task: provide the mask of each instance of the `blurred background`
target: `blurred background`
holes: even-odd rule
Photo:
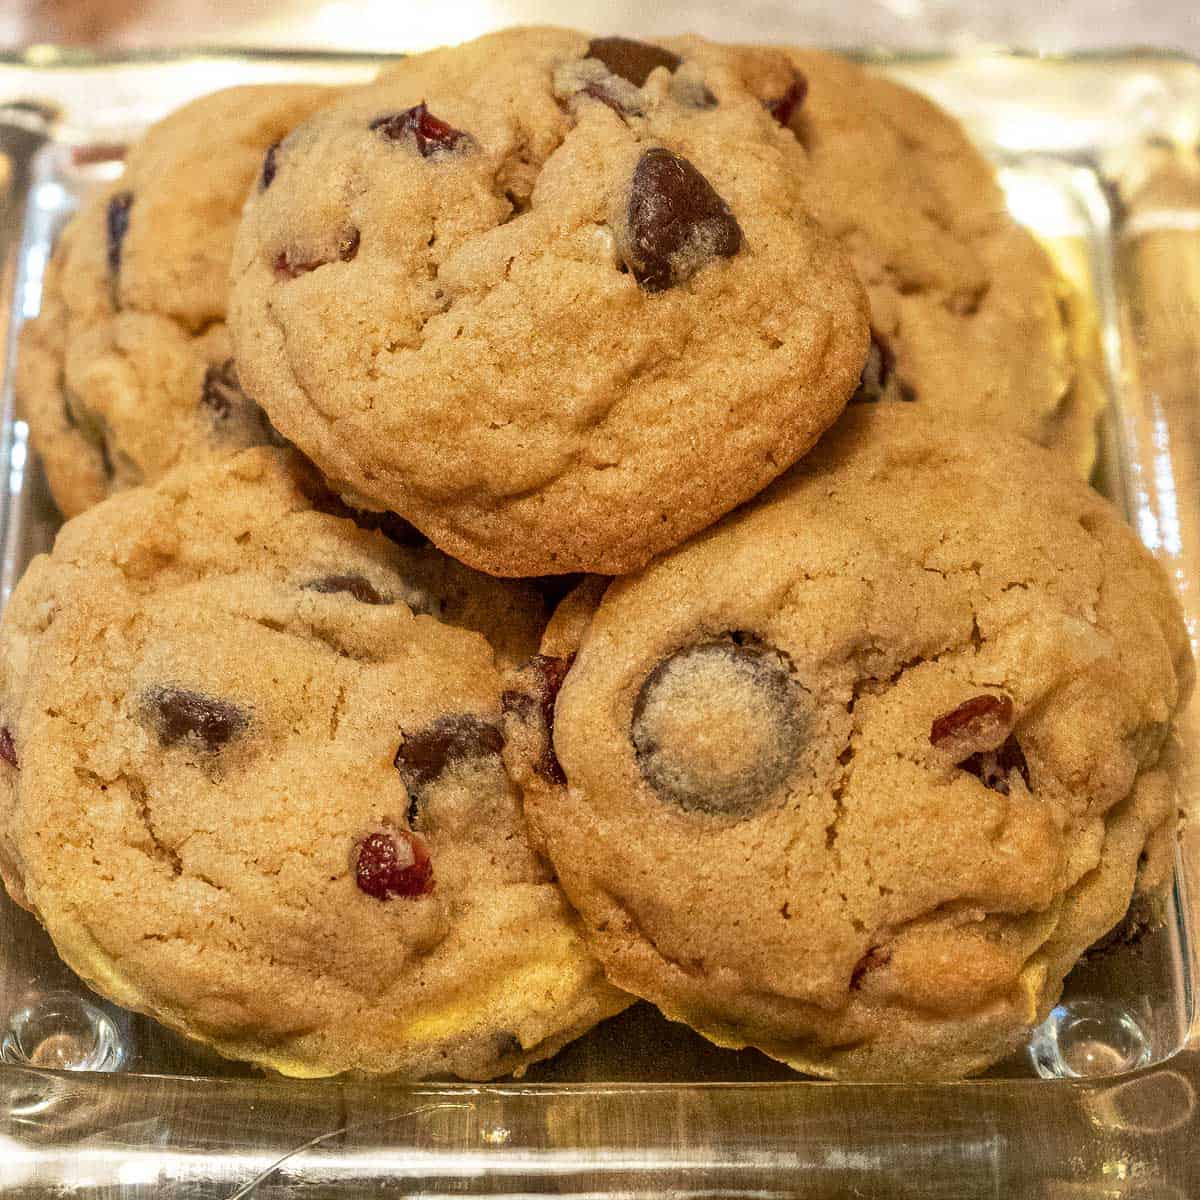
[[[1011,45],[1048,52],[1119,45],[1170,47],[1200,56],[1200,10],[1194,0],[836,0],[822,4],[785,0],[495,0],[288,0],[235,3],[230,0],[0,0],[0,47],[10,50],[45,42],[115,48],[205,44],[385,51],[416,50],[464,39],[507,24],[558,21],[598,32],[667,33],[690,30],[721,40],[779,40],[834,45],[969,49],[989,45]]]

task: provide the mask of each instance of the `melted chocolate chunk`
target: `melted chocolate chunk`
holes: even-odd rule
[[[740,816],[749,815],[777,796],[792,772],[803,748],[807,691],[794,679],[787,658],[776,649],[732,636],[727,640],[704,642],[680,650],[658,664],[644,679],[633,707],[630,736],[643,779],[661,797],[686,810]]]
[[[427,784],[436,779],[450,766],[467,759],[499,754],[503,748],[505,738],[498,727],[473,714],[455,714],[439,718],[426,728],[405,734],[393,761],[410,795],[415,797]]]
[[[128,231],[132,203],[134,198],[132,192],[125,191],[114,194],[109,201],[106,212],[107,250],[107,263],[110,276],[114,278],[118,275],[121,265],[123,243]]]
[[[382,596],[366,578],[357,574],[343,574],[319,577],[301,585],[302,589],[324,594],[348,594],[361,603],[380,606],[392,604],[391,600]]]
[[[566,785],[566,777],[554,752],[553,735],[555,706],[558,694],[576,656],[556,657],[539,654],[530,659],[521,670],[522,688],[505,691],[502,698],[503,712],[514,714],[523,721],[537,721],[544,738],[542,752],[533,766],[535,773],[548,782],[560,786]]]
[[[12,733],[8,727],[0,727],[0,758],[15,768],[20,768]]]
[[[245,405],[246,399],[241,389],[233,359],[227,359],[220,366],[212,365],[207,368],[203,381],[200,401],[213,412],[217,419],[227,419],[235,408]]]
[[[1027,790],[1031,790],[1030,774],[1025,756],[1015,736],[1010,735],[997,750],[976,752],[957,764],[959,768],[977,777],[986,787],[1003,795],[1010,794],[1010,773],[1016,771],[1023,780]]]
[[[170,746],[186,738],[196,739],[210,752],[219,749],[244,731],[249,723],[248,715],[232,703],[188,690],[169,686],[163,686],[148,691],[143,698],[144,709],[163,746]]]
[[[382,901],[395,897],[415,899],[430,893],[434,886],[431,860],[424,842],[415,835],[403,830],[374,832],[363,839],[357,847],[354,861],[356,885],[366,894]]]
[[[683,62],[679,56],[661,47],[622,37],[607,37],[592,40],[589,44],[586,57],[600,60],[608,70],[640,88],[645,84],[652,71],[659,67],[664,67],[672,73]]]
[[[742,229],[725,202],[693,164],[659,146],[644,152],[633,174],[627,208],[629,240],[623,257],[643,290],[658,292],[683,282],[715,258],[735,256],[743,245]]]
[[[277,154],[281,143],[277,140],[266,150],[260,178],[260,191],[264,191],[269,188],[275,177],[277,169]]]
[[[987,739],[997,743],[1011,731],[1014,717],[1013,699],[1006,695],[981,694],[964,702],[950,712],[935,719],[930,726],[929,742],[936,747],[964,739],[976,740]]]
[[[426,158],[451,152],[464,152],[474,147],[475,141],[470,134],[455,128],[431,114],[424,102],[400,112],[381,115],[370,122],[369,128],[390,141],[412,141],[421,155]]]
[[[776,121],[783,126],[787,126],[796,108],[802,105],[808,90],[808,81],[802,73],[795,72],[793,79],[782,96],[762,101],[764,106]]]

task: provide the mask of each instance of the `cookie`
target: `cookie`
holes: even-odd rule
[[[789,95],[776,58],[748,51],[747,84],[765,98],[788,96],[773,108],[805,148],[805,202],[818,221],[847,251],[871,298],[872,347],[856,400],[911,401],[937,415],[1013,432],[1056,448],[1088,473],[1095,458],[1097,412],[1103,400],[1088,360],[1076,361],[1068,323],[1070,290],[1038,243],[1009,213],[992,168],[954,118],[921,95],[831,53],[796,48],[787,52],[798,77]]]
[[[271,430],[262,413],[241,391],[225,325],[229,265],[235,232],[245,195],[262,169],[266,153],[289,129],[339,93],[317,86],[273,85],[233,88],[198,99],[152,127],[130,151],[123,177],[91,197],[65,230],[46,267],[40,314],[23,328],[17,361],[16,395],[58,506],[69,517],[125,487],[155,480],[178,463],[267,441]]]
[[[521,587],[476,577],[472,599],[436,593],[437,581],[465,568],[430,567],[428,556],[314,507],[309,468],[286,451],[263,447],[182,468],[150,487],[125,491],[64,526],[52,555],[36,559],[15,592],[0,629],[0,861],[9,892],[42,920],[63,959],[98,992],[232,1056],[301,1077],[351,1072],[491,1077],[539,1060],[629,1001],[605,983],[547,866],[530,846],[517,792],[501,764],[501,678],[489,639],[463,625],[534,624],[538,602]]]
[[[610,979],[725,1046],[753,1046],[806,1072],[851,1079],[922,1079],[970,1075],[1006,1055],[1047,1014],[1078,955],[1122,917],[1134,891],[1156,889],[1172,872],[1176,805],[1164,745],[1191,678],[1187,636],[1168,579],[1113,508],[1048,451],[1000,431],[954,426],[912,405],[854,406],[812,454],[752,504],[639,573],[566,600],[535,659],[509,683],[507,754],[535,831],[587,926]]]
[[[844,253],[810,220],[801,201],[800,147],[745,87],[739,57],[712,46],[686,62],[660,48],[547,28],[509,31],[406,60],[378,83],[319,113],[282,141],[271,186],[251,197],[237,241],[230,312],[243,387],[354,505],[399,512],[442,548],[472,566],[500,575],[627,571],[699,529],[758,491],[812,445],[854,391],[868,346],[865,300]]]

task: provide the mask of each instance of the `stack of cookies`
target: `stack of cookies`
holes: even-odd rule
[[[1170,877],[1177,816],[1166,747],[1190,678],[1189,647],[1170,583],[1113,508],[1087,486],[1097,413],[1065,324],[1062,288],[1043,251],[1009,216],[990,170],[952,119],[918,96],[829,54],[520,29],[406,59],[355,91],[272,85],[204,97],[153,128],[60,239],[18,360],[20,406],[67,525],[15,590],[0,630],[0,871],[10,894],[43,922],[64,960],[97,991],[221,1051],[293,1076],[361,1073],[488,1078],[523,1069],[641,997],[723,1046],[755,1047],[801,1070],[841,1078],[947,1078],[977,1072],[1010,1052],[1047,1013],[1078,956]]]

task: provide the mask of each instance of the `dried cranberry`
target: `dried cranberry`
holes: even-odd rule
[[[245,397],[241,390],[233,359],[227,359],[220,365],[211,365],[206,370],[202,385],[201,400],[219,419],[226,419],[234,409],[245,404]]]
[[[454,151],[460,152],[470,149],[475,143],[470,134],[455,128],[431,114],[424,102],[398,113],[384,114],[371,121],[369,128],[391,141],[412,140],[423,158]]]
[[[185,738],[195,738],[209,751],[218,749],[243,732],[249,722],[248,715],[232,703],[185,689],[169,686],[163,686],[149,690],[144,697],[144,708],[162,744],[167,747]]]
[[[627,208],[629,240],[625,255],[628,266],[644,291],[662,291],[683,282],[715,257],[733,257],[743,245],[742,229],[725,202],[692,163],[659,146],[644,152],[634,171]]]
[[[380,900],[396,897],[416,899],[433,891],[432,865],[426,845],[418,836],[402,830],[389,832],[374,832],[359,843],[355,857],[355,876],[357,885],[364,893]]]
[[[679,56],[661,47],[622,37],[605,37],[591,40],[585,57],[597,59],[614,74],[619,75],[637,87],[642,87],[654,69],[663,67],[672,72],[683,62]]]
[[[764,106],[775,120],[782,126],[787,126],[796,108],[802,104],[807,95],[808,82],[805,76],[797,71],[788,87],[780,97],[763,101]]]
[[[260,179],[260,191],[264,191],[269,188],[275,177],[277,169],[277,154],[280,144],[278,140],[269,146],[265,154]]]
[[[0,727],[0,758],[7,762],[14,768],[19,768],[18,758],[12,734],[8,727]]]
[[[869,971],[885,966],[891,961],[891,951],[885,947],[873,946],[868,949],[853,968],[849,986],[851,991],[856,991],[860,989],[864,978]]]
[[[121,264],[123,245],[129,227],[131,207],[134,199],[132,192],[124,191],[111,196],[106,212],[107,246],[107,264],[111,276],[115,277],[119,272]]]
[[[548,782],[561,786],[567,781],[553,749],[553,731],[556,699],[575,657],[574,654],[566,657],[535,655],[522,669],[521,676],[522,688],[505,691],[502,700],[504,713],[513,713],[523,720],[538,719],[545,739],[541,755],[534,765],[535,772]]]
[[[361,603],[378,606],[393,603],[388,599],[383,597],[365,577],[357,574],[336,574],[317,578],[301,585],[302,589],[323,594],[348,594]]]
[[[935,719],[930,726],[929,740],[936,748],[957,740],[991,740],[996,744],[1011,730],[1014,714],[1013,700],[1008,695],[981,694],[964,702],[951,711]]]
[[[467,759],[499,754],[504,746],[504,736],[497,726],[473,714],[455,714],[439,718],[423,729],[405,734],[394,758],[394,764],[411,796],[415,799],[424,786],[437,778],[450,766]]]

